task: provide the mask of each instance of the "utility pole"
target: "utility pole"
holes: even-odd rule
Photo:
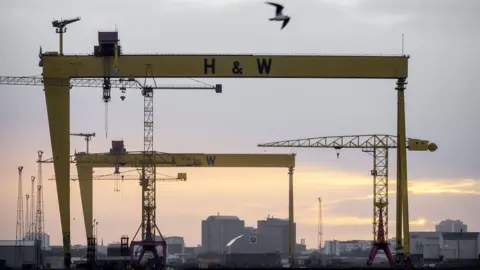
[[[69,135],[73,136],[77,136],[84,137],[86,142],[86,153],[89,153],[89,142],[91,141],[91,137],[95,137],[95,133],[72,133]]]

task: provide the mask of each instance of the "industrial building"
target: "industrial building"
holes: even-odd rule
[[[366,250],[370,250],[372,246],[372,241],[364,240],[349,240],[345,241],[333,240],[328,240],[324,242],[324,254],[327,255],[340,256],[340,255],[354,251],[360,250],[364,251]]]
[[[435,231],[438,232],[467,232],[467,225],[465,224],[460,220],[452,220],[448,219],[443,221],[442,221],[438,224],[435,227]]]
[[[439,260],[443,261],[454,260],[475,260],[479,258],[480,252],[480,233],[476,232],[411,232],[410,237],[411,251],[412,255],[422,255],[424,260]]]
[[[272,245],[276,248],[279,253],[283,255],[288,254],[289,250],[289,223],[288,219],[284,219],[269,217],[265,220],[259,220],[257,223],[257,230],[259,235],[263,235],[272,242]],[[294,222],[294,239],[296,239],[296,225]]]
[[[340,241],[334,240],[329,240],[324,242],[324,254],[327,255],[340,256]]]
[[[243,234],[245,226],[244,221],[235,216],[222,216],[218,214],[215,216],[210,216],[205,220],[202,221],[202,235],[201,239],[202,243],[202,253],[211,253],[224,254],[224,247],[233,239],[238,236]]]
[[[0,240],[0,260],[3,261],[6,266],[11,267],[20,267],[23,265],[33,265],[42,264],[42,253],[40,245],[38,241],[25,241],[5,240]]]
[[[167,245],[167,255],[185,254],[185,245],[184,238],[179,236],[171,236],[169,237],[165,237],[164,240],[166,241]]]

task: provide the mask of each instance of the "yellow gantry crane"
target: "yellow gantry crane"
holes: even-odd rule
[[[388,149],[397,148],[398,144],[397,137],[392,135],[353,135],[349,136],[331,136],[290,140],[258,144],[257,147],[312,148],[332,148],[337,150],[337,158],[341,149],[359,149],[373,156],[373,169],[370,171],[374,181],[373,212],[373,232],[374,244],[367,264],[371,265],[379,249],[384,250],[391,265],[395,263],[388,247],[387,238],[388,240]],[[437,151],[437,145],[426,140],[412,139],[408,138],[406,142],[408,151]],[[397,220],[396,225],[401,227],[402,213],[397,213]],[[409,253],[408,239],[406,240],[404,249],[405,253]],[[402,189],[398,186],[400,181],[397,180],[397,197]],[[402,249],[402,246],[397,244],[397,249]]]
[[[121,92],[120,98],[123,102],[127,88],[139,89],[144,97],[144,147],[143,156],[145,162],[142,165],[140,180],[142,188],[142,221],[139,227],[142,232],[142,241],[133,241],[137,235],[138,231],[133,238],[131,244],[140,244],[143,248],[138,260],[141,260],[145,251],[152,252],[156,260],[160,259],[155,248],[157,242],[164,246],[164,253],[166,252],[166,242],[163,240],[159,241],[155,241],[155,232],[157,231],[162,239],[164,239],[156,225],[156,219],[155,215],[156,209],[156,172],[153,145],[153,93],[157,90],[213,90],[217,93],[222,93],[222,84],[211,85],[206,83],[200,84],[164,85],[157,85],[154,80],[154,86],[146,86],[146,79],[143,84],[133,78],[111,78],[109,75],[99,79],[94,78],[62,80],[48,79],[54,85],[58,87],[90,87],[103,89],[103,96],[102,98],[106,106],[111,99],[111,88],[118,88]],[[28,77],[0,76],[0,85],[20,85],[43,86],[44,78],[32,76]],[[91,136],[86,136],[88,134],[74,134],[70,133],[70,135],[84,136],[87,142],[87,152],[89,152],[88,142]],[[153,72],[147,67],[144,77],[155,77],[148,74]],[[65,256],[66,263],[70,261],[70,253],[66,251]],[[162,254],[162,263],[166,264],[166,254]],[[70,246],[69,241],[67,246],[64,242],[64,249],[69,250]],[[117,44],[115,41],[115,53],[117,50]],[[40,64],[43,65],[43,60],[41,56]],[[105,123],[107,129],[107,114]],[[66,238],[63,239],[69,239],[69,233]],[[117,185],[114,190],[118,191]],[[177,178],[182,179],[183,175]],[[97,54],[102,52],[97,50]]]

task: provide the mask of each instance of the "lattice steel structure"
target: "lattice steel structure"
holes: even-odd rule
[[[35,222],[36,228],[35,227],[36,235],[36,240],[40,242],[41,248],[44,251],[46,247],[44,239],[44,208],[43,193],[42,170],[42,159],[43,151],[38,150],[37,155],[38,155],[37,184],[37,191],[36,214],[36,224]]]
[[[388,237],[388,150],[394,148],[398,147],[397,136],[387,135],[354,135],[350,136],[331,136],[291,140],[280,141],[256,145],[259,147],[280,147],[303,148],[332,148],[338,151],[345,148],[356,149],[362,149],[362,151],[373,155],[373,168],[371,171],[374,181],[373,212],[373,245],[371,254],[367,264],[370,265],[377,253],[378,249],[383,249],[387,255],[390,264],[395,264],[386,241]],[[436,145],[423,140],[413,139],[407,139],[407,143],[409,150],[420,151],[436,151]],[[339,152],[337,152],[337,157],[339,156]]]
[[[22,176],[23,166],[18,166],[18,185],[17,206],[16,229],[15,253],[15,264],[20,263],[20,267],[23,263],[23,257],[24,235],[24,224],[23,205],[23,201],[22,180]]]
[[[43,86],[44,82],[44,78],[39,76],[0,76],[0,85],[20,85]],[[51,80],[54,82],[56,81],[55,86],[69,86],[70,88],[75,87],[102,88],[104,83],[104,78],[71,78],[67,84],[65,84],[65,80]],[[126,89],[143,89],[142,85],[137,80],[133,79],[109,78],[111,88]],[[174,89],[212,89],[211,85],[203,84],[168,84],[164,85],[156,86],[155,89],[163,90]],[[221,88],[221,85],[217,85],[212,87]]]

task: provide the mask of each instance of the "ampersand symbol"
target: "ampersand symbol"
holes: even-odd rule
[[[240,67],[240,63],[237,61],[236,60],[233,64],[232,73],[237,74],[243,74],[243,68]]]

